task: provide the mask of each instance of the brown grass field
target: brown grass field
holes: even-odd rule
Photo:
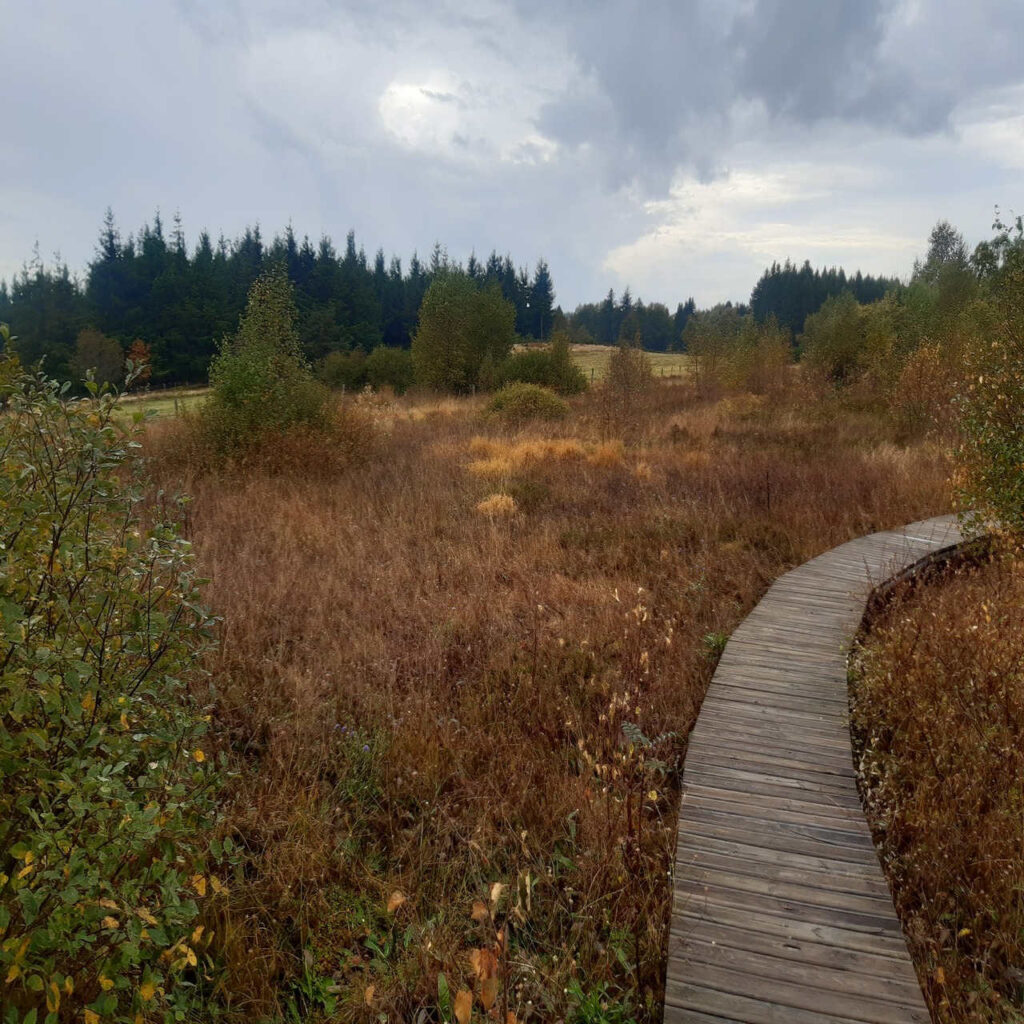
[[[197,474],[182,455],[182,422],[166,418],[147,427],[157,479],[194,495],[188,522],[212,607],[223,620],[220,651],[211,662],[217,741],[235,774],[223,829],[244,851],[228,899],[208,914],[209,955],[228,967],[217,997],[239,1021],[281,1011],[292,1019],[425,1022],[448,1019],[458,991],[474,993],[474,1020],[626,1024],[659,1020],[680,758],[723,639],[783,570],[849,538],[949,510],[948,463],[942,446],[921,441],[898,447],[884,414],[804,393],[798,380],[791,393],[773,398],[700,398],[687,383],[658,384],[631,410],[604,408],[599,388],[573,401],[572,417],[556,426],[509,430],[483,415],[480,400],[363,402],[363,428],[341,458],[298,440],[261,466]]]
[[[869,783],[867,805],[935,1022],[943,1024],[1019,1023],[1024,1002],[1024,789],[1024,565],[1020,551],[1000,550],[981,565],[964,567],[894,603],[874,626],[860,657],[860,672],[854,683],[855,723],[863,749],[862,763]]]

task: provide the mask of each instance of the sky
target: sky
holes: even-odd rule
[[[907,278],[937,220],[950,220],[972,244],[990,236],[995,207],[1016,215],[1024,205],[1024,1],[1011,0],[302,0],[0,0],[5,95],[0,132],[0,277],[11,278],[38,245],[44,261],[57,252],[79,274],[91,259],[107,206],[126,235],[160,211],[166,224],[179,212],[190,244],[203,227],[231,239],[256,222],[269,237],[291,223],[297,235],[342,241],[350,228],[369,253],[427,256],[438,240],[455,259],[509,252],[518,265],[549,261],[558,301],[566,310],[626,287],[647,302],[746,300],[765,266],[778,259]]]

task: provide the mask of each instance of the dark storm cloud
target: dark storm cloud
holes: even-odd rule
[[[937,81],[922,86],[886,45],[890,29],[900,10],[897,4],[880,0],[825,2],[821,0],[757,0],[751,4],[702,0],[634,0],[628,3],[568,4],[560,9],[560,24],[581,72],[582,84],[570,93],[552,100],[541,113],[540,128],[568,146],[589,143],[600,148],[613,184],[634,178],[649,183],[663,182],[682,163],[706,171],[728,148],[745,102],[763,111],[762,131],[836,120],[887,127],[910,134],[936,131],[947,124],[955,96]],[[540,8],[529,0],[522,0],[518,7],[524,17],[541,19]]]
[[[905,69],[890,65],[882,54],[887,18],[892,16],[895,5],[874,0],[823,3],[818,0],[762,0],[738,18],[730,37],[736,63],[736,86],[743,95],[761,101],[771,115],[810,125],[824,119],[863,120],[915,133],[939,130],[947,121],[954,99],[948,92],[928,93],[918,87]]]

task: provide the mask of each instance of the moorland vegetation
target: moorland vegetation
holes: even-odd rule
[[[0,821],[22,821],[0,850],[0,975],[7,1022],[133,1020],[551,1021],[616,1024],[659,1020],[679,775],[687,737],[724,640],[778,573],[847,538],[949,510],[954,500],[1012,528],[1019,476],[1010,472],[1024,412],[1016,387],[1024,246],[1019,222],[969,258],[938,231],[912,282],[871,305],[839,297],[809,318],[796,353],[786,329],[727,306],[689,316],[690,375],[660,382],[639,347],[623,344],[599,384],[581,391],[524,371],[509,382],[500,369],[516,358],[501,295],[442,273],[432,283],[444,329],[432,335],[429,305],[411,342],[414,380],[430,366],[435,390],[327,392],[310,367],[287,274],[259,276],[237,329],[219,347],[210,398],[190,415],[131,425],[95,384],[83,400],[4,359],[4,507],[23,511],[4,541]],[[566,340],[541,352],[563,376]],[[108,828],[95,844],[85,820]]]

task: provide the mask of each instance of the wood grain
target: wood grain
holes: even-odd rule
[[[780,578],[728,641],[689,742],[679,823],[666,983],[665,1024],[724,1022],[808,1024],[843,1021],[925,1024],[929,1017],[860,804],[849,735],[846,652],[873,592],[892,578],[953,555],[963,541],[954,518],[946,516],[867,536],[831,550]]]

